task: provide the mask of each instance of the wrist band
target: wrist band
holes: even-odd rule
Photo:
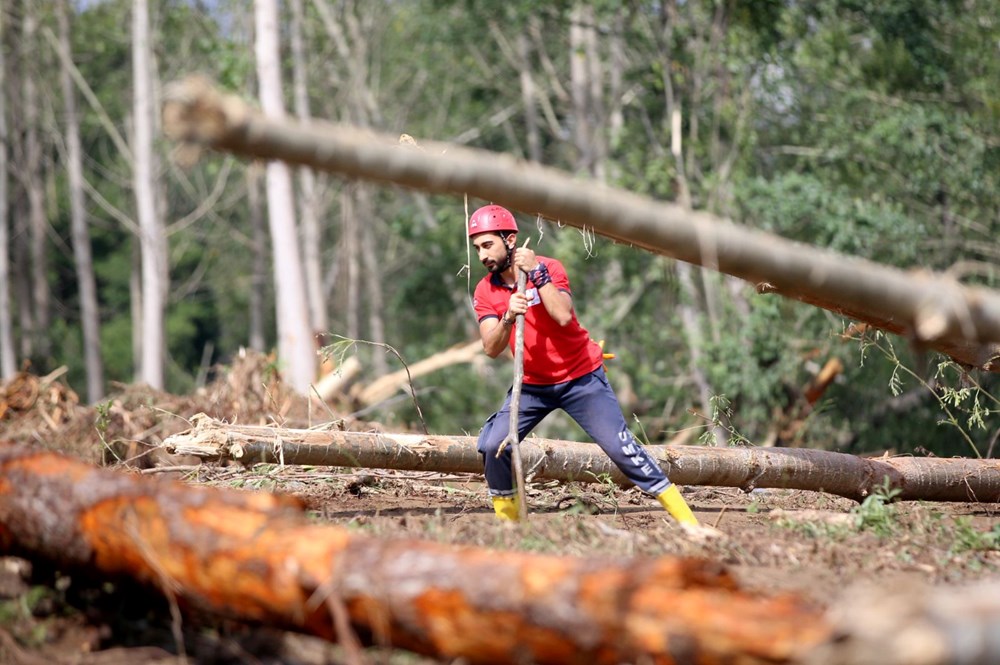
[[[552,281],[547,268],[544,263],[539,263],[536,268],[528,272],[528,277],[535,287],[539,289]]]

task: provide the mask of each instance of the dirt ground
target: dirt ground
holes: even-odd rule
[[[847,590],[865,584],[888,588],[919,585],[956,585],[997,579],[1000,566],[1000,521],[995,504],[955,504],[871,501],[863,505],[817,492],[690,487],[683,490],[698,519],[721,533],[716,537],[686,535],[652,500],[636,490],[589,484],[547,484],[529,488],[530,518],[520,529],[497,522],[491,512],[481,477],[377,470],[223,466],[167,457],[151,446],[187,426],[185,419],[198,412],[245,423],[279,421],[290,428],[331,418],[293,400],[267,379],[266,363],[254,359],[234,368],[214,384],[192,396],[176,397],[127,386],[98,409],[80,407],[71,391],[55,377],[21,376],[0,391],[0,439],[55,449],[87,460],[116,466],[126,473],[171,475],[181,482],[227,487],[237,491],[285,492],[303,497],[316,520],[342,525],[375,538],[414,538],[500,549],[515,549],[571,556],[697,556],[724,563],[746,589],[764,594],[788,591],[829,607]],[[0,556],[0,664],[229,663],[321,664],[351,661],[338,647],[310,638],[208,616],[172,616],[166,604],[143,590],[99,579],[69,577],[44,562]],[[434,662],[406,654],[371,652],[372,662],[427,663]],[[344,426],[359,431],[378,425],[345,419]]]

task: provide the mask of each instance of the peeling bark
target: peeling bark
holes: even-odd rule
[[[184,607],[192,606],[248,621],[258,621],[334,640],[349,639],[349,630],[362,641],[470,663],[521,662],[550,663],[788,663],[830,638],[830,630],[819,609],[793,596],[755,597],[741,590],[723,567],[703,560],[665,557],[649,559],[587,559],[458,547],[419,541],[364,538],[337,526],[310,524],[297,500],[273,495],[203,487],[98,469],[54,453],[0,443],[0,552],[50,560],[65,566],[132,578],[157,588]]]
[[[993,502],[1000,500],[1000,460],[895,457],[865,458],[835,452],[786,448],[673,446],[647,446],[647,450],[657,459],[671,480],[677,484],[737,487],[747,491],[757,488],[778,488],[820,491],[860,501],[879,488],[886,478],[902,500]],[[167,438],[163,444],[170,452],[209,458],[237,459],[245,463],[273,463],[436,471],[444,473],[483,473],[475,437],[308,430],[226,424],[201,415],[192,418],[195,428]],[[592,482],[608,477],[622,486],[628,482],[598,446],[591,444],[528,437],[519,445],[527,479]]]

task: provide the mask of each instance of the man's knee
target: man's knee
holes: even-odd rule
[[[484,457],[484,459],[489,460],[495,459],[502,443],[506,437],[498,438],[494,436],[485,437],[481,436],[477,445],[477,449]]]
[[[484,425],[479,434],[477,442],[477,451],[489,458],[494,458],[507,435],[506,431],[501,427],[496,426],[498,422],[497,414],[494,414]]]

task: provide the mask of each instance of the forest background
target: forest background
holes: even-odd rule
[[[247,99],[264,98],[259,36],[272,28],[287,114],[506,153],[657,199],[670,200],[795,240],[906,269],[945,270],[964,283],[998,287],[1000,250],[1000,4],[994,0],[678,2],[423,0],[301,0],[248,2],[3,0],[0,11],[3,48],[0,119],[0,371],[7,380],[27,361],[38,375],[66,366],[68,383],[96,406],[119,384],[143,383],[179,394],[194,390],[243,349],[281,349],[282,326],[299,315],[323,342],[358,355],[369,379],[478,336],[470,295],[483,270],[469,251],[463,227],[468,212],[485,202],[384,187],[301,170],[288,173],[293,204],[276,206],[264,165],[213,153],[181,169],[157,126],[163,85],[197,71]],[[903,338],[856,331],[845,318],[808,305],[757,293],[751,284],[514,211],[534,249],[567,264],[580,321],[615,354],[608,371],[637,434],[654,444],[708,435],[720,443],[800,445],[849,452],[992,456],[1000,431],[997,375],[965,370],[940,355],[915,351]],[[420,378],[415,386],[423,417],[432,433],[475,432],[511,383],[511,363],[483,358]],[[778,425],[796,395],[833,358],[844,365],[838,379],[790,435]],[[414,427],[419,414],[405,395],[367,412],[390,428]],[[569,420],[555,418],[539,432],[567,439],[583,437]],[[295,238],[292,262],[274,259],[283,233]],[[314,345],[299,338],[317,372]],[[299,293],[287,297],[288,276]],[[279,351],[274,368],[288,370]]]

